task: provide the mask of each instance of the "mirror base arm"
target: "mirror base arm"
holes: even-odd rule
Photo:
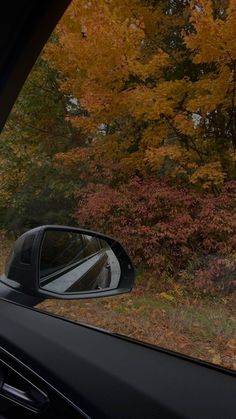
[[[15,302],[28,307],[33,307],[46,299],[39,297],[31,296],[23,293],[7,285],[3,282],[2,281],[2,277],[4,276],[0,276],[0,297],[1,299],[5,299],[9,301]]]

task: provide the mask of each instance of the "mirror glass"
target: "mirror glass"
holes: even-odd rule
[[[120,279],[121,271],[119,262],[111,248],[106,241],[97,238],[93,236],[78,233],[73,231],[53,230],[49,230],[45,232],[42,243],[40,259],[40,273],[39,278],[40,288],[59,294],[76,293],[92,291],[100,291],[104,289],[117,289]]]

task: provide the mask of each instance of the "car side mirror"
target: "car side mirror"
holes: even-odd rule
[[[70,227],[50,225],[36,228],[25,233],[17,240],[6,263],[5,274],[0,278],[4,284],[24,294],[44,299],[49,298],[75,299],[101,297],[110,296],[130,292],[134,282],[134,268],[131,260],[121,244],[112,238],[96,232]]]

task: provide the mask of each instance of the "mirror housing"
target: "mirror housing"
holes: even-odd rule
[[[96,232],[72,227],[54,225],[46,225],[28,231],[17,239],[7,260],[5,268],[5,274],[0,277],[2,284],[21,294],[30,296],[41,301],[47,298],[70,299],[79,299],[112,296],[130,292],[133,286],[135,276],[132,261],[121,244],[112,238]],[[101,243],[105,243],[104,250],[102,245],[97,257],[101,261],[107,261],[107,248],[113,256],[112,263],[116,260],[117,267],[119,263],[119,279],[116,273],[117,281],[113,283],[111,287],[103,288],[98,283],[91,288],[91,284],[87,289],[81,290],[81,286],[76,288],[70,285],[65,292],[59,291],[57,286],[42,285],[42,277],[40,280],[41,258],[43,245],[46,235],[53,232],[60,236],[66,233],[74,237],[76,233],[82,237],[89,237]],[[63,267],[50,274],[47,281],[43,280],[44,283],[57,284],[63,275],[64,284],[67,279],[66,273],[74,271],[74,276],[80,272],[83,264],[83,273],[87,262],[90,261],[90,267],[86,270],[91,272],[92,260],[93,255],[72,264],[67,264]],[[81,276],[86,286],[86,276],[79,274],[75,282],[79,283]],[[110,267],[105,266],[103,262],[103,269],[107,268],[110,273]],[[92,272],[90,275],[90,285]]]

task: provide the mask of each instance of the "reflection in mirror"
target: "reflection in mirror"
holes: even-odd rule
[[[59,294],[77,293],[85,291],[92,291],[106,289],[117,289],[121,274],[120,264],[113,251],[106,241],[97,238],[93,236],[78,233],[73,231],[53,230],[49,230],[45,232],[42,244],[40,262],[40,267],[39,284],[42,289]]]

